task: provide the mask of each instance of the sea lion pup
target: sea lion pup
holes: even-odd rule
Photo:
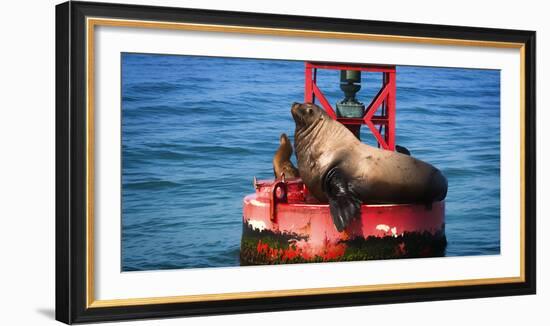
[[[292,155],[293,151],[291,143],[288,137],[284,132],[280,136],[280,145],[273,158],[273,167],[274,173],[276,178],[280,178],[283,172],[286,178],[295,178],[299,177],[299,172],[297,168],[293,165],[290,159]]]
[[[343,231],[353,219],[359,216],[361,203],[423,203],[430,206],[432,202],[443,200],[447,192],[447,181],[440,171],[431,165],[407,155],[396,152],[379,149],[360,142],[346,127],[331,118],[318,105],[294,103],[290,109],[296,125],[294,140],[299,172],[310,193],[320,201],[329,203],[331,215],[338,232]]]

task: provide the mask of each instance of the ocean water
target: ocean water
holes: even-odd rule
[[[239,255],[243,196],[253,192],[252,178],[272,178],[272,157],[277,148],[280,133],[285,132],[292,138],[295,125],[290,114],[290,105],[295,101],[303,101],[304,79],[304,62],[122,53],[122,271],[234,266],[239,266]],[[447,256],[491,255],[500,253],[500,72],[495,70],[417,67],[398,66],[397,71],[397,111],[396,134],[397,144],[407,147],[413,155],[436,166],[446,175],[449,185],[446,207]],[[333,105],[344,96],[338,86],[338,71],[319,71],[318,83]],[[363,75],[362,89],[357,98],[368,104],[382,81],[380,74],[368,73]],[[375,144],[367,128],[362,127],[362,141]]]

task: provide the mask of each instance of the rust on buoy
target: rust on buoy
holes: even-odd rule
[[[434,257],[444,255],[446,246],[445,227],[445,206],[444,201],[433,203],[431,208],[423,204],[362,205],[360,217],[355,220],[342,232],[337,231],[332,220],[328,205],[319,203],[309,195],[301,179],[274,180],[255,181],[256,192],[245,197],[243,203],[243,231],[241,243],[241,264],[246,265],[363,260],[399,258]]]

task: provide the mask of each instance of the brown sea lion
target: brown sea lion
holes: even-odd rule
[[[299,173],[297,168],[293,165],[290,159],[292,155],[293,151],[291,143],[287,135],[284,132],[280,137],[280,145],[273,158],[273,167],[274,173],[276,178],[280,178],[283,172],[286,178],[295,178],[299,177]]]
[[[404,154],[376,148],[360,142],[346,127],[331,118],[317,105],[308,103],[304,104],[294,103],[290,109],[296,124],[294,140],[299,172],[310,193],[320,201],[329,203],[331,215],[338,231],[344,230],[351,220],[359,216],[361,203],[424,203],[429,206],[435,201],[443,200],[447,192],[447,180],[438,169],[427,163]]]

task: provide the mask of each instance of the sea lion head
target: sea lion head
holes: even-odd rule
[[[282,133],[280,136],[280,145],[286,146],[290,146],[290,141],[288,137],[285,133]],[[291,149],[292,151],[292,148]]]
[[[277,157],[283,160],[290,160],[291,154],[292,156],[293,150],[292,145],[288,136],[284,133],[283,132],[280,136],[279,142],[280,144],[275,157]]]
[[[320,107],[314,104],[310,103],[303,103],[303,104],[294,102],[291,108],[291,113],[296,124],[296,128],[299,129],[306,128],[316,123],[321,119],[323,119],[326,114]]]
[[[282,133],[279,140],[280,144],[272,160],[274,173],[276,178],[280,178],[283,173],[285,177],[290,178],[295,178],[299,177],[299,172],[297,168],[291,163],[291,158],[293,151],[292,145],[288,137],[285,133]]]

